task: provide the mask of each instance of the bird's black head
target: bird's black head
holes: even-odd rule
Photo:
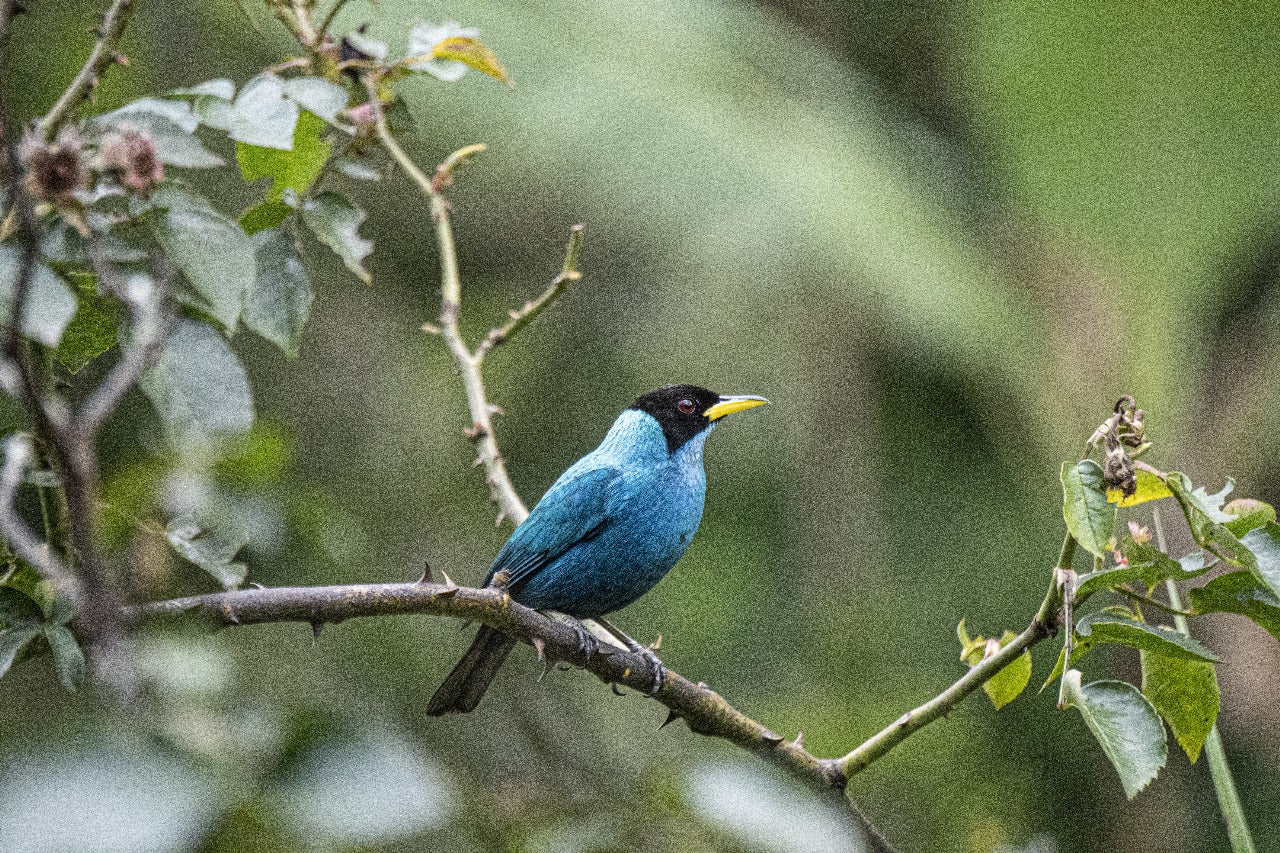
[[[717,419],[732,412],[766,403],[765,398],[756,397],[719,395],[702,387],[691,385],[669,385],[642,395],[629,408],[642,411],[652,416],[662,428],[669,452],[673,453]]]

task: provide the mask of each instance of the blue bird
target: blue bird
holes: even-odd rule
[[[561,475],[501,548],[484,582],[505,588],[515,601],[535,609],[557,611],[577,619],[598,619],[633,602],[654,587],[685,552],[699,526],[704,506],[705,484],[703,445],[720,417],[769,402],[761,397],[720,395],[693,385],[670,385],[643,395],[616,419],[602,443]],[[430,700],[427,714],[463,713],[475,709],[516,640],[501,632],[484,625],[464,656]],[[590,646],[585,628],[575,627],[588,654]],[[653,654],[617,632],[633,651]],[[660,687],[661,669],[655,658],[655,691]]]

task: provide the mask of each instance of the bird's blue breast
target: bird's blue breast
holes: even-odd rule
[[[560,610],[578,618],[599,617],[629,604],[651,589],[683,555],[700,523],[706,487],[701,454],[710,426],[670,454],[660,426],[649,414],[630,409],[620,416],[600,446],[572,466],[557,480],[500,552],[489,575],[505,570],[510,577],[514,599],[535,608]]]

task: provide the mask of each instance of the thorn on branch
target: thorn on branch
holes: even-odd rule
[[[325,625],[324,621],[318,620],[310,622],[311,626],[313,638],[313,646],[317,645]]]
[[[771,746],[776,746],[784,740],[783,736],[780,735],[767,729],[763,729],[760,735],[762,740]]]
[[[666,719],[662,722],[658,728],[659,731],[677,720],[682,719],[682,716],[673,709],[669,709]]]
[[[804,735],[803,731],[799,731],[797,735],[793,741],[793,746],[799,749],[803,749]]]
[[[421,575],[417,582],[420,584],[430,583],[433,579],[433,575],[431,567],[428,561],[424,560],[423,565],[423,570]]]

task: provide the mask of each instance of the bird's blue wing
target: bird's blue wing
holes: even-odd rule
[[[623,476],[621,470],[613,465],[591,463],[584,459],[567,470],[553,485],[534,508],[528,517],[513,533],[498,554],[485,580],[485,586],[501,571],[508,574],[507,586],[514,594],[537,573],[571,548],[598,535],[609,522],[609,504],[615,486]]]

